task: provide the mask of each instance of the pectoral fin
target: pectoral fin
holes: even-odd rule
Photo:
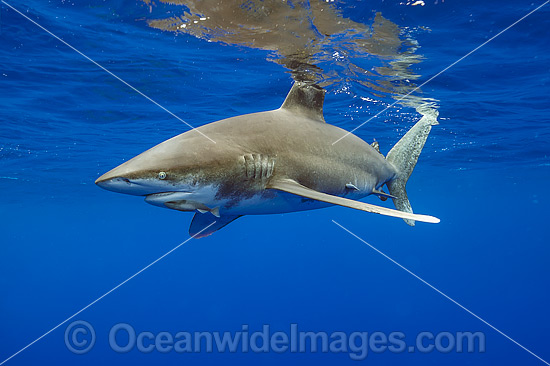
[[[415,214],[406,212],[399,211],[362,202],[331,195],[308,188],[291,179],[274,179],[268,183],[267,188],[275,189],[308,198],[332,204],[384,215],[389,216],[431,223],[440,223],[439,219],[432,216]]]
[[[225,216],[215,217],[211,212],[201,213],[200,212],[195,214],[191,223],[189,230],[189,235],[194,237],[195,239],[202,238],[208,236],[224,227],[241,216]],[[204,228],[208,227],[207,229],[201,232]]]

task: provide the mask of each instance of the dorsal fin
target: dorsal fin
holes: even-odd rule
[[[281,108],[300,114],[307,116],[307,117],[325,123],[323,115],[323,106],[325,90],[319,86],[296,81],[287,96]]]

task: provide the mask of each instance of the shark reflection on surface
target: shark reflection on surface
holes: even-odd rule
[[[421,62],[422,56],[416,54],[418,43],[396,24],[386,18],[379,12],[373,12],[370,24],[364,24],[345,17],[335,4],[323,1],[308,1],[252,0],[245,1],[223,0],[144,0],[152,9],[165,3],[181,6],[181,14],[163,18],[150,19],[148,23],[152,28],[191,35],[208,41],[272,51],[272,60],[286,67],[296,81],[315,83],[325,88],[336,82],[356,82],[367,88],[374,96],[383,98],[389,96],[396,98],[404,96],[416,88],[413,81],[420,77],[411,70],[412,65]],[[403,103],[416,108],[426,101],[408,95]]]

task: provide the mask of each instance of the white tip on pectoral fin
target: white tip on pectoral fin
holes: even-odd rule
[[[316,200],[342,206],[364,211],[374,213],[400,218],[430,223],[440,223],[439,219],[433,216],[423,215],[400,211],[344,198],[323,193],[306,187],[291,179],[273,179],[267,186],[267,188],[275,189]]]

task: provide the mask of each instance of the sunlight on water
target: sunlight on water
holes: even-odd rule
[[[331,2],[320,2],[298,1],[294,2],[249,0],[245,2],[240,1],[196,0],[163,0],[157,1],[143,0],[152,7],[160,7],[165,3],[181,6],[181,14],[164,18],[149,19],[148,24],[153,28],[192,35],[200,39],[270,51],[269,59],[282,65],[288,69],[295,80],[313,82],[325,87],[335,84],[337,91],[345,92],[347,83],[357,83],[365,87],[372,97],[383,100],[387,98],[397,100],[400,104],[414,108],[436,107],[434,99],[420,97],[414,81],[421,77],[412,70],[412,66],[422,61],[422,56],[417,53],[418,43],[411,35],[411,30],[403,28],[383,16],[382,12],[373,12],[367,25],[342,16],[343,11]]]

